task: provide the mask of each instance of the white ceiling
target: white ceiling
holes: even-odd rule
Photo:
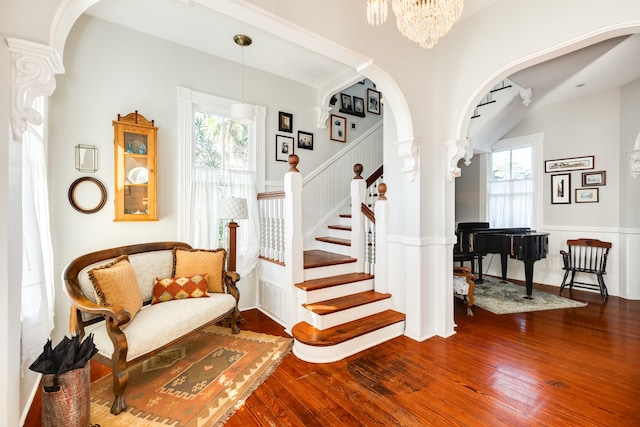
[[[244,48],[244,63],[248,66],[281,76],[319,89],[342,76],[355,73],[353,68],[271,33],[194,2],[170,0],[102,0],[88,10],[89,15],[198,50],[236,62],[241,62],[242,51],[233,41],[233,35],[240,33],[250,35],[253,40],[252,46]],[[542,106],[619,87],[640,77],[640,34],[626,38],[622,37],[603,42],[517,72],[509,78],[522,88],[531,88],[533,93],[532,102],[529,107],[522,106],[518,90],[501,103],[496,102],[490,109],[483,109],[481,118],[472,120],[468,135],[472,140],[475,148],[483,151],[526,116]],[[495,2],[497,0],[466,0],[462,20]],[[361,13],[365,13],[365,0],[359,0],[363,5]],[[391,12],[388,19],[394,19]],[[577,84],[585,84],[577,89]]]

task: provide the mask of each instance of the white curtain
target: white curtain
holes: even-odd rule
[[[201,167],[194,167],[192,178],[190,206],[192,214],[189,241],[191,245],[197,248],[212,249],[219,247],[228,247],[227,223],[222,224],[218,217],[218,208],[219,200],[223,197],[231,197],[247,199],[248,219],[235,221],[239,224],[237,231],[237,253],[236,268],[241,277],[246,277],[257,267],[260,244],[260,232],[255,177],[253,172],[223,170]],[[218,240],[222,235],[222,241]]]
[[[22,303],[21,312],[22,367],[23,371],[40,355],[54,325],[54,307],[53,254],[50,230],[47,179],[46,152],[41,127],[29,127],[23,136],[22,148],[23,152],[22,181],[23,243]]]
[[[488,203],[488,221],[493,228],[508,227],[534,227],[534,208],[533,197],[534,183],[533,179],[524,179],[520,180],[487,181]]]

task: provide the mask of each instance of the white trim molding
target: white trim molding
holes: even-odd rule
[[[11,113],[11,126],[14,139],[20,142],[29,122],[37,126],[42,124],[43,118],[33,107],[35,99],[41,96],[50,96],[56,88],[55,74],[64,73],[64,68],[60,57],[56,50],[46,45],[8,37],[7,42],[11,56],[12,84]]]
[[[399,157],[403,160],[404,167],[403,165],[402,172],[406,173],[407,179],[411,182],[414,180],[419,168],[419,153],[420,139],[414,138],[406,140],[398,141],[393,144],[397,147]]]
[[[448,160],[447,177],[450,182],[454,179],[461,176],[461,171],[457,164],[461,158],[465,157],[465,164],[469,165],[471,156],[467,156],[467,152],[470,151],[470,144],[468,140],[451,140],[444,143],[447,147],[448,153],[447,151]]]

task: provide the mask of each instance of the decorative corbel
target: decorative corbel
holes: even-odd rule
[[[316,106],[315,108],[317,115],[317,127],[320,129],[326,129],[327,127],[327,121],[329,117],[329,114],[333,107],[329,106]]]
[[[410,183],[414,180],[419,167],[419,148],[420,140],[415,138],[407,140],[398,141],[393,144],[397,146],[398,154],[403,160],[404,166],[402,170],[406,175]]]
[[[470,160],[472,156],[472,150],[470,150],[470,144],[468,140],[452,140],[444,142],[448,149],[448,168],[447,177],[450,182],[454,179],[461,176],[461,170],[457,165],[460,159],[465,158],[465,164],[467,165],[471,164]]]
[[[640,176],[640,131],[636,138],[634,148],[633,150],[629,151],[629,159],[630,173],[631,177],[636,178]]]
[[[61,59],[56,50],[48,46],[18,39],[8,38],[7,42],[11,56],[12,80],[11,123],[13,136],[16,141],[22,141],[22,136],[26,129],[29,122],[35,125],[42,125],[43,118],[33,107],[36,99],[41,96],[48,96],[52,94],[56,87],[55,74],[65,73]]]
[[[522,104],[526,107],[527,107],[531,104],[532,100],[532,94],[533,96],[532,89],[530,88],[522,88],[524,89],[520,89],[520,96],[522,100]]]

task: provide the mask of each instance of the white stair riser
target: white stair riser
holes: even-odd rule
[[[346,218],[340,217],[339,220],[339,225],[351,226],[352,220],[351,222],[351,218]]]
[[[304,280],[310,280],[327,277],[339,275],[343,274],[356,273],[356,263],[354,262],[349,263],[339,264],[321,267],[309,268],[304,269]]]
[[[326,300],[342,297],[356,293],[372,290],[374,289],[374,279],[369,279],[340,285],[333,286],[308,292],[301,289],[296,288],[298,304],[306,304],[315,303]]]
[[[342,255],[351,256],[351,246],[348,246],[331,243],[318,241],[316,245],[317,249]]]
[[[349,230],[335,229],[328,228],[329,234],[330,238],[331,237],[350,240],[351,238],[351,231]]]
[[[306,310],[307,316],[303,320],[315,327],[316,329],[323,330],[379,313],[391,308],[390,305],[390,299],[384,299],[337,312],[323,315],[316,314],[309,310]]]
[[[293,353],[300,359],[312,363],[329,363],[341,360],[347,357],[404,334],[405,322],[402,321],[333,346],[311,346],[301,343],[294,339]]]

